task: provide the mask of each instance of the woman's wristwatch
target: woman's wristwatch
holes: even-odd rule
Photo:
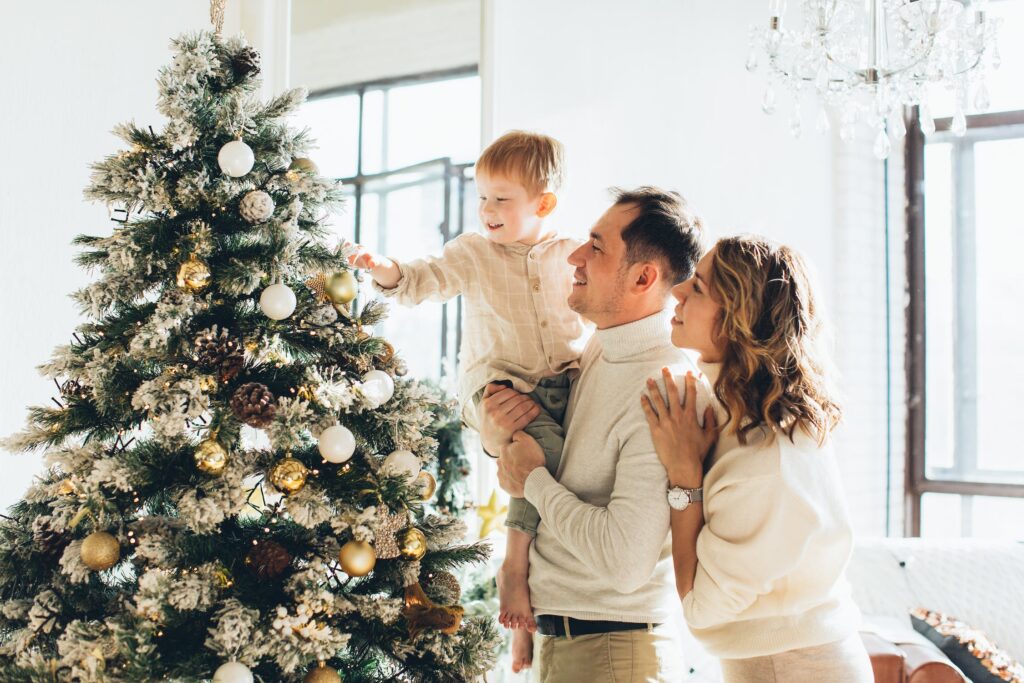
[[[676,487],[668,489],[667,496],[668,503],[672,509],[680,511],[684,510],[693,503],[702,502],[703,498],[703,488],[687,489]]]

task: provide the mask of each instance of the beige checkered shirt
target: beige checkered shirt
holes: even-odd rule
[[[541,379],[577,368],[584,341],[582,320],[566,304],[571,291],[573,268],[567,262],[567,256],[579,246],[579,242],[570,238],[552,237],[532,246],[516,243],[504,245],[494,243],[479,233],[466,233],[446,243],[441,255],[398,264],[402,277],[394,289],[384,289],[375,284],[375,289],[405,305],[415,305],[427,300],[442,302],[461,294],[465,303],[465,318],[459,358],[459,392],[465,420],[474,427],[473,398],[490,380],[509,380],[518,391],[531,392]]]

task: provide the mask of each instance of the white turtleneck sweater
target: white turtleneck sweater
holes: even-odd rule
[[[841,479],[830,442],[821,447],[798,428],[792,441],[783,434],[770,439],[768,430],[750,432],[747,444],[741,446],[734,431],[721,434],[712,456],[712,466],[703,480],[705,524],[697,540],[698,566],[693,589],[683,600],[684,613],[692,634],[716,657],[734,659],[761,656],[838,641],[855,632],[860,619],[843,574],[852,550],[852,532]],[[712,385],[717,380],[720,364],[698,364]]]
[[[625,325],[596,331],[581,356],[581,374],[573,386],[566,418],[566,437],[560,468],[555,478],[544,468],[534,469],[525,482],[525,498],[539,509],[541,520],[536,539],[531,547],[529,584],[535,612],[583,619],[659,623],[668,620],[676,596],[671,557],[666,472],[658,460],[640,401],[647,377],[660,377],[661,368],[668,365],[677,376],[697,368],[687,355],[670,344],[670,325],[666,314],[660,313]]]

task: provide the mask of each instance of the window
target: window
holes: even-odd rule
[[[474,67],[446,72],[351,86],[313,94],[297,115],[296,123],[309,127],[320,148],[312,154],[323,174],[343,180],[348,203],[342,213],[334,217],[335,234],[402,261],[439,252],[445,242],[474,225],[476,203],[471,169],[480,145],[480,80]],[[415,377],[440,379],[453,370],[460,338],[461,300],[445,304],[425,303],[412,309],[391,305],[389,317],[374,331],[393,343]],[[367,277],[361,289],[361,297],[374,296]]]
[[[1018,523],[1024,513],[1024,459],[1020,458],[1018,419],[1019,392],[1024,383],[1024,318],[1020,305],[1024,226],[1016,203],[1024,170],[1024,108],[1019,110],[969,116],[967,134],[957,138],[951,131],[951,118],[936,120],[936,133],[924,138],[915,117],[907,143],[908,233],[907,266],[910,289],[907,322],[908,407],[907,532],[911,535],[1023,538],[1024,531]],[[1024,3],[1006,3],[1023,11]]]

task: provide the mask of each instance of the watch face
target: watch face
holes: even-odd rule
[[[678,510],[686,509],[684,508],[689,505],[690,501],[688,494],[683,489],[673,489],[668,492],[668,501],[671,507]]]

